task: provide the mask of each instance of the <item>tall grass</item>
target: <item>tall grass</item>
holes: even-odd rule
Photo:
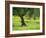
[[[31,19],[27,19],[27,17],[24,17],[24,20],[26,24],[26,26],[21,26],[21,20],[19,16],[13,16],[12,21],[12,26],[13,30],[12,28],[13,31],[18,30],[39,30],[40,28],[40,18],[35,19],[35,21],[32,17]]]

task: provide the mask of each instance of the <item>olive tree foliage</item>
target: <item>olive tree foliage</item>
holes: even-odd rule
[[[24,16],[26,14],[27,10],[28,9],[22,8],[15,8],[14,6],[13,11],[13,15]]]
[[[26,26],[26,24],[25,24],[23,16],[27,15],[28,16],[31,18],[32,16],[37,17],[35,16],[39,16],[39,12],[40,14],[39,9],[40,8],[36,9],[38,8],[25,8],[13,7],[13,15],[17,15],[21,18],[21,22],[22,26]]]

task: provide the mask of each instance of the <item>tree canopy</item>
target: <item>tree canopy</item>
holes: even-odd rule
[[[30,17],[32,17],[34,14],[35,17],[40,16],[40,12],[39,8],[25,8],[13,7],[13,15],[23,16],[26,15]]]

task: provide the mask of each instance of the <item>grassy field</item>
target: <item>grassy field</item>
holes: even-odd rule
[[[12,21],[13,19],[12,24],[12,26],[13,30],[12,28],[13,31],[18,30],[39,30],[40,28],[40,19],[38,17],[35,21],[33,18],[29,19],[26,18],[28,17],[24,17],[24,20],[26,24],[26,26],[21,26],[21,21],[20,17],[16,16],[13,16]]]

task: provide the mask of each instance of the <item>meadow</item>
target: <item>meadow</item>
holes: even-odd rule
[[[21,20],[19,16],[13,16],[12,19],[12,29],[13,31],[22,30],[39,30],[40,28],[40,18],[38,18],[34,20],[33,18],[29,19],[27,19],[29,18],[24,16],[24,21],[26,25],[27,26],[21,26]]]

